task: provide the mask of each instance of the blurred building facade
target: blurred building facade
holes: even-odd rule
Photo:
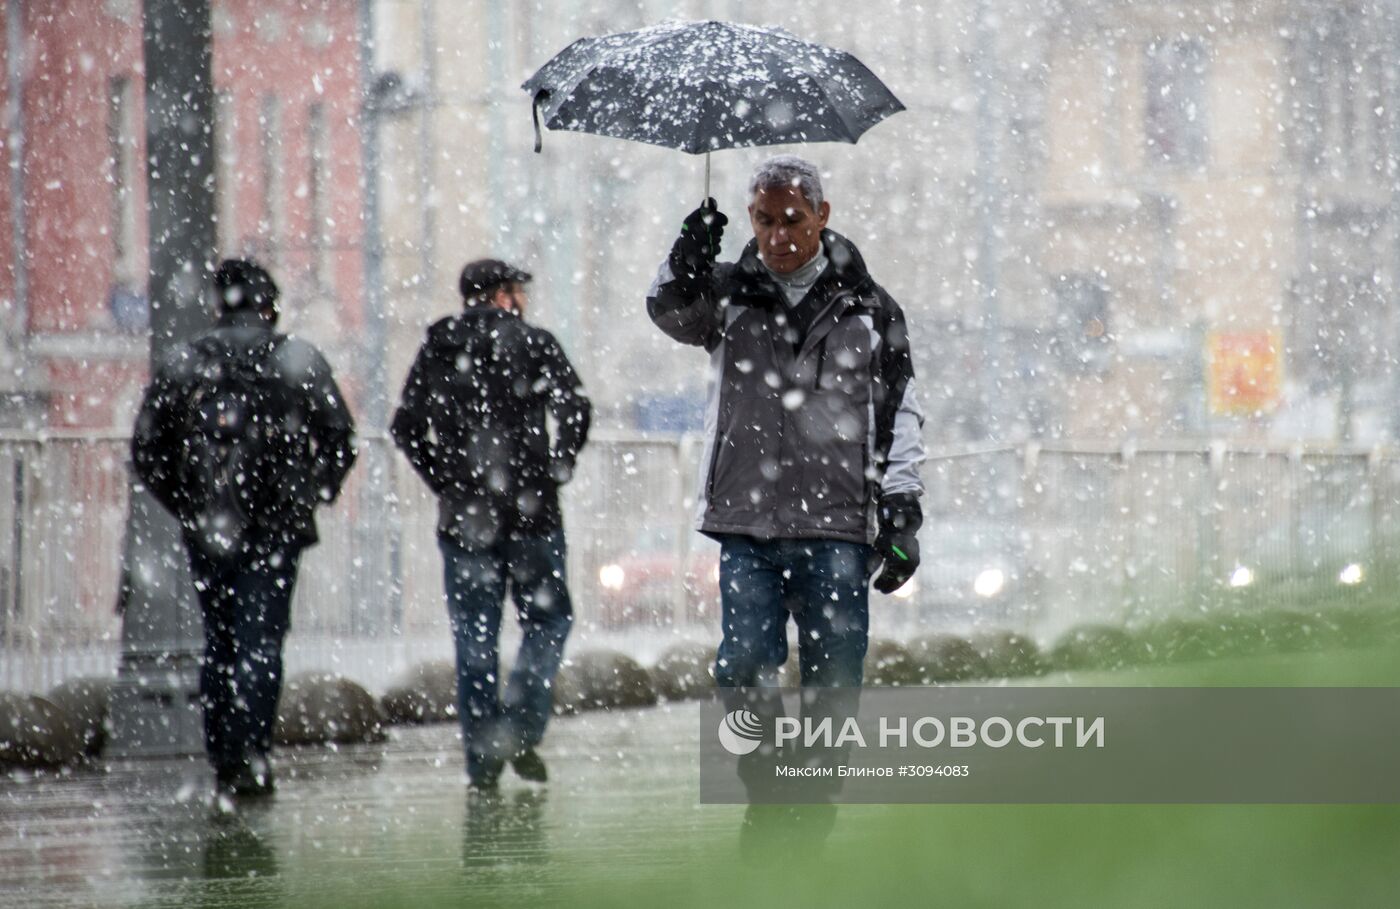
[[[1372,442],[1396,436],[1388,402],[1395,387],[1393,282],[1400,251],[1396,220],[1396,26],[1390,3],[1130,3],[1123,0],[885,2],[859,17],[831,17],[814,1],[757,9],[734,2],[525,4],[380,0],[377,65],[394,73],[411,100],[385,132],[386,237],[391,251],[392,381],[399,382],[425,322],[456,308],[455,272],[464,260],[489,253],[517,258],[536,271],[536,318],[555,329],[575,354],[607,425],[656,429],[693,426],[702,394],[700,359],[662,339],[646,321],[641,299],[682,215],[698,201],[703,162],[678,153],[596,137],[546,132],[543,154],[533,155],[529,103],[518,85],[540,64],[580,35],[624,30],[674,15],[779,24],[804,37],[848,49],[869,63],[910,108],[852,146],[822,145],[799,149],[826,169],[834,228],[851,236],[910,316],[934,439],[1238,437]],[[716,153],[715,196],[734,218],[725,254],[734,255],[745,238],[743,182],[752,165],[775,148]]]
[[[1395,438],[1396,346],[1397,214],[1397,22],[1392,4],[1314,2],[1145,5],[1108,1],[1067,3],[1049,42],[1046,73],[1046,168],[1040,194],[1043,228],[1038,246],[1065,361],[1071,365],[1071,397],[1083,404],[1064,421],[1065,434],[1162,436],[1202,434],[1372,442]]]
[[[502,4],[483,0],[380,0],[376,6],[375,66],[397,87],[394,114],[380,119],[391,384],[401,382],[425,324],[458,308],[456,273],[464,261],[489,254],[515,259],[535,273],[533,317],[557,333],[575,360],[594,399],[601,426],[671,431],[697,427],[703,398],[701,352],[679,349],[650,325],[643,298],[683,216],[701,200],[704,161],[678,152],[591,136],[546,131],[541,154],[534,154],[529,99],[519,86],[539,65],[580,36],[637,28],[671,16],[774,23],[866,56],[912,111],[877,127],[856,147],[827,145],[804,149],[746,149],[714,154],[713,193],[733,219],[724,254],[736,256],[749,235],[743,214],[746,176],[760,159],[782,150],[803,151],[830,171],[828,194],[837,210],[832,226],[852,235],[889,289],[922,315],[932,337],[946,320],[956,321],[975,280],[965,239],[976,224],[969,201],[975,193],[968,67],[954,45],[968,3],[908,10],[908,27],[894,32],[875,19],[841,22],[812,1],[759,10],[734,0],[631,3]],[[943,358],[926,344],[930,363]]]
[[[486,0],[221,0],[215,6],[220,251],[266,258],[286,288],[287,326],[324,345],[354,393],[379,359],[392,398],[427,323],[459,307],[455,278],[463,261],[489,254],[517,260],[536,274],[533,318],[557,332],[581,370],[605,426],[673,431],[699,420],[703,355],[675,347],[648,323],[642,300],[682,216],[700,200],[704,161],[675,152],[591,136],[549,132],[535,155],[528,99],[518,86],[540,64],[579,36],[629,29],[672,16],[770,23],[856,53],[909,107],[853,145],[737,150],[714,154],[714,194],[733,219],[724,253],[735,256],[746,237],[744,183],[753,163],[780,149],[803,152],[825,169],[835,228],[851,237],[910,317],[932,440],[1226,437],[1379,441],[1397,437],[1394,298],[1400,260],[1398,28],[1394,1],[1134,4],[1120,0],[954,0],[939,4],[881,0],[860,17],[836,17],[814,0],[761,9],[730,0],[510,4]],[[0,191],[8,227],[0,255],[0,424],[125,428],[145,377],[145,213],[139,0],[101,0],[90,5],[24,0],[5,4],[1,97],[8,164]],[[360,181],[362,148],[374,148],[378,205],[369,213]],[[366,240],[382,240],[382,267],[365,276]],[[382,315],[383,335],[372,329],[368,302]]]
[[[102,0],[80,5],[50,0],[11,0],[5,4],[4,78],[0,98],[5,120],[6,158],[0,197],[8,225],[0,258],[0,427],[129,430],[147,373],[147,217],[141,6],[139,0]],[[354,394],[363,297],[361,210],[359,47],[355,5],[333,0],[219,0],[213,10],[219,254],[252,255],[266,262],[283,287],[283,326],[322,345]]]

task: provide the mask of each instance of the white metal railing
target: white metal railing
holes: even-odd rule
[[[873,603],[872,633],[896,635],[931,629],[960,631],[989,624],[1049,638],[1076,621],[1132,623],[1183,610],[1209,610],[1221,597],[1251,587],[1265,592],[1270,605],[1305,608],[1321,584],[1370,584],[1389,573],[1388,554],[1399,540],[1400,452],[1294,448],[1235,448],[1217,445],[1016,445],[937,451],[925,467],[923,566],[908,596]],[[128,494],[127,439],[116,435],[0,434],[0,687],[42,690],[69,675],[113,672],[121,628],[114,610]],[[649,659],[675,638],[714,640],[718,635],[717,546],[691,529],[698,440],[690,437],[596,433],[565,493],[570,579],[577,617],[574,645],[610,646]],[[322,542],[303,559],[288,648],[288,668],[332,668],[379,686],[411,662],[451,655],[436,538],[436,502],[384,438],[369,438],[340,500],[319,517]]]

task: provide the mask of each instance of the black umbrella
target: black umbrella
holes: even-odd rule
[[[585,132],[676,148],[692,154],[706,153],[706,197],[710,193],[708,152],[728,148],[820,141],[856,142],[867,129],[905,108],[866,66],[846,52],[800,40],[785,30],[714,21],[668,22],[634,31],[575,41],[539,69],[522,87],[534,97],[536,152],[541,148],[540,116],[548,128]]]

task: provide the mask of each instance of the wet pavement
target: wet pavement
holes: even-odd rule
[[[455,724],[396,728],[384,744],[334,748],[281,749],[277,754],[278,792],[275,798],[242,802],[232,811],[213,797],[211,776],[198,761],[148,762],[75,770],[62,776],[0,778],[0,906],[49,907],[128,906],[151,907],[297,905],[352,886],[355,903],[367,905],[459,895],[479,905],[560,903],[576,876],[623,875],[642,881],[668,869],[647,866],[646,854],[663,856],[649,844],[683,842],[705,832],[737,834],[742,808],[698,805],[698,707],[693,704],[556,719],[542,750],[552,777],[544,786],[519,782],[507,770],[498,793],[481,797],[466,788]]]
[[[280,907],[334,909],[452,906],[639,906],[658,907],[884,905],[1099,906],[1227,905],[1238,908],[1400,906],[1400,805],[976,805],[842,806],[833,829],[811,819],[741,848],[742,806],[699,805],[699,705],[688,704],[556,718],[541,750],[552,774],[547,786],[524,783],[506,772],[498,795],[474,798],[465,783],[456,726],[400,727],[381,745],[279,750],[277,796],[226,811],[212,799],[212,777],[200,761],[135,763],[35,777],[0,777],[0,907]],[[1268,657],[1128,673],[1058,674],[1036,684],[1272,685],[1400,685],[1400,653],[1391,645],[1370,650]]]

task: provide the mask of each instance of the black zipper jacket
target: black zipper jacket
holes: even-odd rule
[[[239,364],[258,374],[260,382],[277,395],[285,414],[280,450],[284,453],[277,480],[284,506],[274,514],[255,514],[244,549],[251,554],[312,545],[319,539],[314,515],[317,505],[334,501],[355,459],[354,423],[327,361],[311,343],[276,332],[253,311],[237,310],[223,314],[215,328],[191,341],[172,348],[159,365],[145,395],[132,436],[133,465],[139,477],[162,504],[180,520],[188,541],[198,535],[196,523],[201,516],[193,503],[200,491],[187,488],[186,463],[191,447],[189,411],[212,372],[225,364]]]
[[[576,373],[554,336],[503,310],[473,307],[432,324],[411,368],[391,428],[392,438],[439,499],[439,535],[468,547],[489,546],[511,534],[543,534],[562,527],[557,487],[572,475],[575,461],[587,438],[591,409]],[[557,421],[556,438],[551,442],[546,425],[547,412]]]

